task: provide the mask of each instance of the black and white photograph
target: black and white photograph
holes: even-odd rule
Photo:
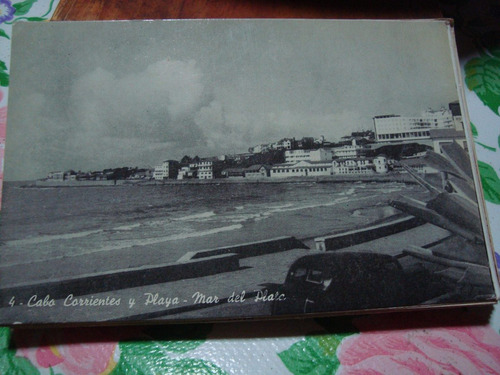
[[[497,297],[493,255],[482,200],[468,118],[463,103],[452,29],[448,20],[406,21],[261,20],[140,21],[20,23],[14,25],[0,228],[0,324],[201,321],[355,313],[402,308],[423,308],[494,303]]]

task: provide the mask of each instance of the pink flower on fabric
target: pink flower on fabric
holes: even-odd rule
[[[63,360],[60,365],[61,370],[66,374],[85,375],[96,374],[109,374],[116,364],[113,358],[113,355],[116,347],[116,343],[80,343],[78,344],[69,344],[58,347],[60,355]]]
[[[6,131],[7,111],[7,107],[5,106],[1,108],[0,109],[0,203],[1,201],[2,193],[1,189],[3,177],[4,153],[4,147]],[[0,91],[0,102],[3,98],[3,93],[4,92]]]
[[[391,329],[389,325],[381,325],[371,322],[366,319],[360,319],[355,323],[361,330],[361,334],[346,338],[339,347],[337,355],[341,365],[337,374],[362,375],[369,375],[393,373],[398,374],[500,374],[500,336],[490,326],[463,326],[459,325],[445,328],[438,325],[432,325],[427,328],[422,327],[406,329]],[[376,318],[377,322],[389,318]],[[405,314],[397,317],[404,319]]]
[[[0,108],[0,141],[4,141],[5,140],[6,132],[7,112],[7,106]]]
[[[36,359],[36,363],[44,368],[54,367],[64,361],[63,360],[56,347],[50,346],[44,346],[46,347],[41,347],[36,350],[35,355]]]
[[[66,375],[102,375],[109,374],[116,365],[114,358],[114,354],[117,347],[117,342],[109,342],[105,341],[105,337],[95,330],[91,330],[89,335],[80,330],[60,330],[51,332],[50,336],[48,335],[49,331],[36,333],[30,332],[30,337],[21,336],[16,338],[16,343],[19,349],[17,354],[25,357],[30,360],[33,364],[43,368],[56,367],[58,371],[62,372]]]

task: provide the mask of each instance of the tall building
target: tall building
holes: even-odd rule
[[[179,164],[177,161],[173,160],[167,160],[162,162],[162,164],[155,167],[154,170],[153,174],[153,178],[158,181],[166,179],[173,179],[177,178],[177,174],[179,169]]]
[[[212,179],[214,178],[213,169],[213,161],[208,160],[204,160],[197,163],[198,172],[197,177],[198,175],[198,179]]]
[[[404,117],[400,115],[383,115],[374,117],[375,136],[376,142],[395,142],[425,139],[430,139],[430,129],[440,129],[453,128],[455,124],[451,109],[443,109],[437,111],[427,110],[419,117]]]

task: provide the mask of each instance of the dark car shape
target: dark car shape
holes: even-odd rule
[[[366,252],[335,251],[327,253],[308,255],[300,258],[293,263],[283,284],[278,287],[278,292],[284,294],[286,298],[281,301],[275,301],[273,305],[273,314],[288,314],[342,311],[377,308],[406,305],[416,301],[408,301],[408,288],[413,288],[407,281],[407,276],[397,258],[391,255]]]

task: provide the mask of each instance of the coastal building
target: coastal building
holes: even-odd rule
[[[389,170],[388,165],[388,158],[384,155],[380,155],[374,158],[364,158],[342,159],[337,159],[332,162],[332,175],[351,175],[353,174],[358,175],[381,174],[388,173]]]
[[[303,149],[289,150],[285,151],[285,163],[291,164],[296,163],[302,161],[331,161],[333,158],[331,149],[319,148],[321,149]]]
[[[357,144],[356,139],[352,139],[350,145],[346,145],[339,147],[333,147],[332,152],[334,157],[342,159],[348,159],[359,158],[364,156],[366,150],[362,146]]]
[[[371,160],[367,158],[360,158],[356,159],[337,159],[332,162],[332,174],[335,175],[358,174],[363,174],[363,175],[375,173],[375,168]]]
[[[429,110],[423,112],[421,116],[415,117],[406,117],[394,114],[377,116],[373,118],[375,130],[375,138],[377,142],[397,142],[424,139],[430,139],[430,129],[453,128],[455,124],[451,110],[443,108],[437,111]]]
[[[196,169],[192,168],[190,164],[189,166],[182,166],[178,172],[177,178],[178,180],[191,179],[196,177]]]
[[[381,154],[374,158],[373,159],[373,164],[375,168],[375,172],[381,174],[383,174],[388,173],[389,169],[388,164],[388,159],[386,155]]]
[[[270,149],[275,150],[290,150],[294,148],[295,140],[294,138],[285,138],[273,143],[269,144]]]
[[[223,170],[222,169],[221,176],[225,178],[244,178],[245,176],[245,168],[227,168]]]
[[[277,164],[273,166],[270,172],[270,177],[273,178],[304,177],[307,176],[327,176],[331,174],[332,164],[328,161],[308,161],[304,160],[296,163],[291,163]]]
[[[179,164],[177,161],[173,160],[167,160],[162,162],[162,164],[155,167],[154,170],[153,175],[153,179],[160,181],[166,179],[173,179],[177,178],[177,174],[179,169]]]
[[[64,172],[62,171],[52,171],[54,172],[49,172],[47,176],[47,179],[60,181],[64,180]]]
[[[288,139],[283,139],[283,148],[286,150],[291,150],[293,148],[295,141],[295,139],[287,138]]]
[[[235,154],[233,158],[234,161],[239,162],[249,159],[254,154],[250,153],[241,153],[239,154]]]
[[[132,174],[129,178],[129,179],[136,180],[151,180],[149,179],[153,178],[153,171],[150,169],[138,169],[137,171]]]
[[[213,167],[213,161],[209,160],[203,160],[198,163],[197,164],[197,175],[198,179],[212,179],[214,178]]]
[[[254,165],[245,169],[244,172],[244,176],[247,178],[265,178],[270,177],[271,166],[260,164],[256,165]]]

